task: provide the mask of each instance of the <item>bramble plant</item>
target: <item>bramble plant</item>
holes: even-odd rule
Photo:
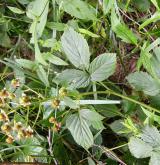
[[[160,134],[159,130],[160,118],[160,64],[160,45],[159,32],[160,4],[159,0],[101,0],[97,1],[75,0],[18,0],[14,1],[10,0],[1,0],[0,5],[0,97],[0,162],[35,162],[59,165],[82,165],[80,164],[99,165],[108,164],[114,165],[118,164],[125,165],[160,165]]]

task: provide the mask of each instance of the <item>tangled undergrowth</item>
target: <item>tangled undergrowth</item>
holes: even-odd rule
[[[59,165],[102,165],[106,164],[111,165],[160,165],[160,134],[159,130],[160,118],[160,43],[159,35],[160,27],[159,23],[160,17],[160,0],[154,0],[36,0],[0,0],[0,7],[0,118],[0,162],[36,162]]]

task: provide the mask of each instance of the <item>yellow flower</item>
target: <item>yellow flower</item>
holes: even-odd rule
[[[4,121],[9,121],[9,119],[6,113],[2,111],[0,114],[0,121],[6,122]]]
[[[27,137],[26,136],[26,130],[22,128],[22,130],[21,128],[18,132],[17,138],[20,139]]]
[[[49,120],[50,123],[55,123],[56,119],[54,117],[50,117]]]
[[[54,99],[51,104],[52,107],[55,108],[59,108],[60,102],[60,100],[56,99]]]
[[[21,98],[19,100],[20,105],[24,106],[25,107],[31,105],[30,98],[24,94],[23,94]]]
[[[20,122],[15,123],[15,127],[14,125],[15,130],[20,131],[22,128],[22,123]]]
[[[9,97],[9,93],[6,89],[5,87],[4,89],[0,91],[0,97],[1,99],[5,99]]]
[[[11,85],[15,88],[16,88],[20,86],[20,80],[18,79],[14,79],[11,81]]]
[[[9,94],[8,98],[12,100],[15,99],[16,95],[13,93],[9,93]]]
[[[26,136],[27,138],[30,137],[34,136],[33,135],[33,131],[30,126],[25,130]]]
[[[61,87],[63,88],[60,88],[59,92],[59,96],[62,97],[67,96],[68,93],[66,88],[65,87]]]
[[[0,98],[0,107],[5,107],[5,103],[4,99]]]
[[[1,126],[1,130],[7,134],[8,132],[9,134],[12,129],[9,123],[6,123]]]
[[[14,142],[14,138],[10,135],[9,135],[6,140],[6,141],[8,144],[12,144]]]

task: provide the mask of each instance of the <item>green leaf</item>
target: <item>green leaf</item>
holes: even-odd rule
[[[79,32],[83,34],[85,34],[94,38],[96,38],[101,37],[99,35],[92,33],[92,32],[82,28],[79,28]]]
[[[140,30],[149,24],[157,21],[160,19],[160,12],[158,11],[154,13],[151,17],[152,18],[146,19],[146,21],[139,26],[139,28]]]
[[[89,75],[85,72],[79,70],[73,69],[69,69],[65,70],[56,77],[58,81],[62,84],[68,83],[66,84],[69,85],[73,88],[82,88],[88,86],[90,81]]]
[[[65,31],[61,38],[62,46],[63,49],[67,57],[72,64],[76,67],[80,69],[88,69],[89,66],[90,56],[89,48],[87,42],[82,35],[78,33],[71,28],[69,28],[69,29]]]
[[[150,97],[150,105],[157,108],[158,109],[160,109],[160,104],[159,99],[160,101],[160,94],[158,94],[158,95]]]
[[[148,52],[155,49],[155,47],[157,47],[160,43],[160,38],[157,38],[156,40],[149,45],[148,46],[146,49],[147,52],[148,50]]]
[[[89,71],[91,75],[91,81],[102,81],[106,79],[111,75],[114,73],[116,66],[116,57],[115,53],[105,53],[101,55],[100,55],[92,61],[91,65],[90,63]]]
[[[26,69],[35,70],[37,66],[38,65],[34,62],[30,60],[24,59],[16,59],[15,61],[22,67]]]
[[[151,158],[149,164],[150,165],[159,165],[160,161],[160,152],[152,152]]]
[[[0,32],[0,45],[4,47],[9,48],[11,45],[11,41],[7,33],[7,32],[4,31],[5,32],[1,31],[3,32]]]
[[[101,130],[105,129],[105,128],[102,121],[90,121],[91,124],[93,128],[97,130]]]
[[[136,109],[137,108],[137,104],[129,101],[127,100],[123,100],[122,102],[122,106],[124,107],[122,107],[125,113],[125,114],[129,114],[133,113]],[[138,100],[139,98],[139,97],[135,95],[131,95],[133,96],[131,96],[129,97],[135,100]]]
[[[152,119],[158,123],[160,124],[160,116],[157,115],[152,112],[149,111],[143,107],[141,107],[146,116]]]
[[[107,117],[111,118],[112,117],[118,116],[122,116],[121,112],[120,111],[117,107],[116,105],[94,105],[94,106],[96,110],[97,111],[104,116]]]
[[[64,97],[63,100],[66,106],[68,106],[72,109],[77,109],[79,107],[76,103],[76,102],[72,100],[72,99],[68,97]]]
[[[160,89],[158,82],[151,77],[148,73],[144,72],[134,72],[136,73],[131,73],[127,78],[127,79],[132,86],[138,91],[142,91],[146,94],[152,96],[154,96],[158,94]]]
[[[43,47],[49,48],[53,48],[57,42],[58,41],[54,38],[48,38],[50,39],[42,40],[40,41],[43,43],[41,43]]]
[[[51,114],[53,112],[53,108],[50,106],[46,107],[45,106],[43,113],[43,119],[47,119]]]
[[[145,12],[145,11],[149,10],[150,6],[150,1],[148,0],[133,0],[133,3],[136,8],[141,12]]]
[[[14,121],[16,122],[20,122],[25,125],[26,123],[25,119],[24,119],[22,115],[21,117],[21,115],[17,113],[17,114],[14,115]]]
[[[39,65],[36,71],[39,78],[44,84],[44,85],[48,87],[49,85],[48,77],[47,74],[41,65]]]
[[[155,56],[152,56],[151,61],[151,63],[153,71],[158,78],[160,78],[160,64],[159,66],[160,60],[160,47],[155,47],[157,48],[153,48],[155,49],[153,50],[155,54]]]
[[[65,12],[69,13],[70,15],[76,17],[80,19],[91,20],[96,20],[96,10],[91,6],[87,3],[81,0],[56,0],[57,2]]]
[[[158,62],[159,61],[160,63],[160,47],[159,46],[155,48],[153,49],[155,50],[153,50],[156,56]]]
[[[90,121],[100,121],[104,119],[104,117],[100,115],[100,114],[95,111],[92,111],[88,109],[83,109],[79,111],[81,112],[80,113],[81,117],[82,117],[87,120]]]
[[[12,12],[17,14],[21,14],[26,13],[24,11],[16,7],[7,6]]]
[[[158,10],[160,10],[159,5],[160,7],[160,3],[159,0],[151,0],[151,1],[155,6]]]
[[[36,137],[33,137],[29,138],[25,139],[25,138],[20,141],[19,140],[19,144],[23,146],[24,144],[25,146],[26,147],[22,147],[22,149],[23,155],[22,153],[18,156],[21,158],[23,156],[27,157],[28,156],[33,155],[38,156],[43,155],[47,155],[47,151],[42,147],[40,142]],[[42,162],[45,162],[43,161],[47,159],[44,157]],[[36,159],[38,159],[37,157]]]
[[[59,135],[55,134],[54,137],[54,138],[56,141],[53,146],[54,153],[54,157],[57,159],[60,164],[65,164],[63,165],[67,164],[65,165],[69,164],[67,163],[70,162],[70,158],[68,153],[68,149],[62,140],[57,140],[61,138],[61,135]]]
[[[124,42],[129,43],[131,43],[137,45],[137,38],[135,34],[124,24],[121,23],[119,19],[118,19],[114,9],[113,8],[111,15],[111,24],[112,30],[116,33],[117,37],[121,38]]]
[[[141,134],[140,133],[139,138],[131,137],[130,140],[129,144],[129,148],[132,154],[137,158],[142,158],[151,157],[149,164],[152,165],[152,164],[157,165],[159,164],[160,159],[160,155],[159,150],[160,152],[160,134],[156,127],[147,125],[143,130]]]
[[[34,31],[33,32],[32,30],[32,35],[36,35],[34,34],[33,33],[36,33],[37,38],[40,38],[42,34],[47,21],[48,10],[49,6],[49,1],[47,0],[36,0],[34,1],[29,3],[26,14],[27,14],[27,16],[31,19],[33,19],[33,22],[31,26],[33,26],[34,22],[36,22],[36,26]]]
[[[20,80],[21,84],[21,87],[24,83],[25,85],[25,79],[26,79],[24,71],[21,70],[16,68],[13,68],[14,72],[14,76],[15,78]]]
[[[43,53],[45,59],[49,61],[51,63],[55,65],[64,65],[62,66],[68,65],[68,63],[56,56],[49,52],[45,53]]]
[[[113,7],[114,7],[115,0],[103,0],[103,10],[104,14],[107,14],[112,8]]]
[[[88,158],[88,165],[96,165],[94,161],[89,157]]]
[[[152,71],[151,60],[150,61],[151,55],[148,51],[145,50],[147,49],[141,49],[140,58],[138,60],[137,67],[138,71],[141,69],[142,63],[144,67],[151,75]]]
[[[18,2],[24,5],[29,3],[29,0],[18,0]]]
[[[27,16],[31,19],[34,19],[41,16],[48,4],[48,0],[35,0],[31,2],[30,2],[27,7],[27,13],[26,11]]]
[[[40,51],[39,46],[36,40],[35,47],[35,61],[41,64],[46,66],[47,64],[43,57],[42,56],[41,52]]]
[[[54,29],[58,31],[64,31],[64,30],[66,26],[66,24],[57,22],[47,22],[47,27],[51,29]]]
[[[32,37],[30,41],[30,42],[35,44],[35,61],[44,65],[48,65],[47,64],[43,58],[39,48],[38,41],[37,25],[39,23],[37,21],[39,20],[35,19],[31,25],[31,26],[29,30],[30,33],[32,33]]]
[[[158,61],[160,60],[160,59],[158,60],[157,60],[158,58],[159,55],[158,46],[160,43],[160,38],[157,38],[156,40],[147,46],[147,42],[144,42],[142,49],[141,47],[140,59],[139,57],[137,65],[138,71],[139,71],[143,63],[144,68],[152,75],[155,76],[155,73],[160,71],[158,71],[159,69],[159,67],[157,67],[157,62]],[[156,55],[156,57],[152,56],[150,52],[151,51],[153,50]],[[155,65],[157,68],[156,67],[156,72],[154,71],[155,67],[154,69]]]
[[[143,130],[141,137],[143,141],[150,145],[150,146],[155,147],[160,146],[160,134],[156,127],[152,126],[148,126],[148,124]]]
[[[137,158],[143,158],[150,157],[153,149],[152,146],[151,146],[140,139],[139,138],[131,137],[129,142],[128,144],[130,152]]]
[[[66,122],[66,126],[70,131],[73,137],[77,144],[78,144],[84,148],[86,149],[90,148],[93,144],[93,136],[89,127],[86,120],[83,118],[82,118],[80,114],[74,114],[72,115],[68,118]]]
[[[120,135],[121,134],[124,132],[125,132],[126,129],[124,125],[123,124],[123,120],[119,119],[120,120],[116,120],[109,125],[113,132]]]

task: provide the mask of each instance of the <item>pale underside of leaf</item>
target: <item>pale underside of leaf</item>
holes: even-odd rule
[[[141,137],[143,140],[145,142],[149,144],[154,147],[159,146],[160,144],[160,134],[157,128],[152,126],[148,126],[148,125],[143,129],[143,133],[142,133]]]
[[[131,153],[137,158],[145,158],[150,157],[153,149],[152,146],[151,146],[140,139],[139,138],[131,137],[128,145]]]
[[[149,95],[154,96],[158,94],[160,89],[159,86],[158,82],[149,75],[148,73],[144,72],[134,72],[136,73],[131,73],[127,78],[127,79],[132,86],[138,91],[142,91],[146,94]]]
[[[73,88],[81,88],[85,87],[89,85],[90,79],[88,74],[82,71],[74,69],[69,69],[65,70],[57,76],[57,78],[60,82],[61,83],[63,84],[68,83],[66,84]]]
[[[100,121],[104,119],[104,117],[100,115],[100,114],[95,111],[92,111],[88,109],[83,109],[81,110],[80,111],[80,115],[87,120],[92,121]]]
[[[102,81],[106,79],[111,75],[114,73],[116,65],[116,57],[115,53],[105,53],[101,55],[100,55],[96,58],[94,59],[90,65],[89,71],[91,75],[91,81]]]
[[[65,12],[69,13],[70,15],[76,17],[80,19],[91,20],[96,20],[96,10],[94,8],[84,1],[80,0],[55,0],[57,1],[60,6],[61,4],[61,6]]]
[[[80,69],[88,69],[89,66],[90,56],[89,48],[87,42],[84,38],[83,36],[76,32],[71,28],[69,28],[69,29],[65,31],[61,38],[62,46],[63,49],[67,57],[72,64],[76,67]]]
[[[74,139],[77,143],[78,144],[84,148],[86,149],[90,148],[93,144],[93,136],[86,121],[77,114],[73,114],[75,115],[72,115],[68,118],[66,122],[66,126],[70,131]]]
[[[160,165],[160,152],[153,152],[150,159],[149,165]]]

